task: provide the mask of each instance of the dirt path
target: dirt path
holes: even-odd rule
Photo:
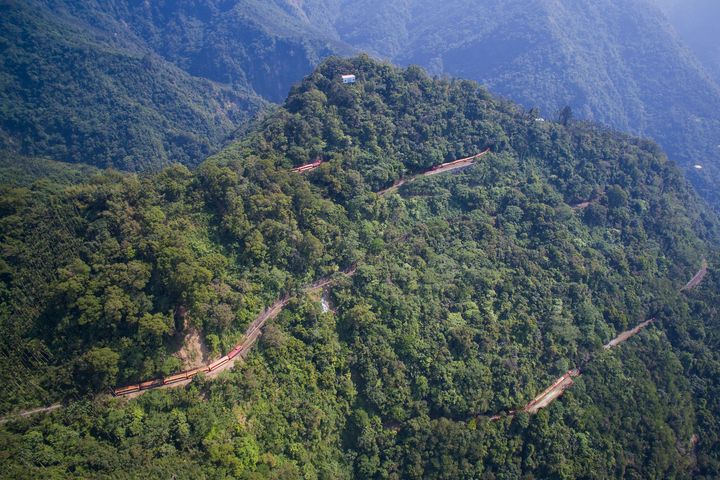
[[[377,192],[377,195],[382,196],[392,193],[398,190],[401,186],[412,182],[419,178],[440,174],[468,167],[475,163],[475,161],[490,152],[489,148],[482,152],[473,156],[468,157],[444,163],[428,170],[413,176],[403,178],[395,182],[392,186]]]
[[[27,417],[36,414],[41,413],[45,413],[53,411],[58,409],[62,407],[62,404],[58,403],[45,407],[36,408],[22,411],[12,414],[0,418],[0,424],[3,424],[9,421],[23,417]]]
[[[703,259],[701,268],[693,277],[680,291],[687,291],[695,288],[702,282],[705,277],[707,273],[708,265],[707,260]]]

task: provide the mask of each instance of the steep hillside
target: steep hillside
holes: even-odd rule
[[[714,77],[716,82],[720,84],[720,33],[717,28],[717,21],[720,16],[720,3],[713,0],[655,0],[665,13],[669,21],[675,28],[680,36],[690,48],[710,74]]]
[[[488,86],[490,90],[519,102],[528,107],[539,107],[541,116],[554,117],[557,110],[566,105],[572,106],[576,117],[603,123],[619,129],[655,139],[684,170],[695,186],[716,205],[720,205],[720,115],[720,89],[681,42],[658,7],[646,0],[561,1],[556,0],[486,1],[451,0],[440,3],[434,0],[342,1],[335,24],[340,39],[402,65],[417,64],[424,66],[433,74],[446,74],[476,80]],[[684,3],[677,8],[687,12],[695,7]],[[704,166],[702,172],[694,169],[695,163]],[[712,23],[714,17],[708,11],[707,20]]]
[[[151,50],[193,76],[208,79],[223,84],[240,85],[250,89],[269,101],[282,102],[290,86],[309,73],[320,60],[332,54],[346,54],[352,52],[351,48],[340,42],[327,37],[323,27],[328,11],[321,16],[312,14],[319,9],[308,8],[308,13],[296,7],[303,2],[253,0],[244,2],[212,0],[199,3],[167,1],[149,2],[79,2],[53,0],[44,2],[56,13],[85,21],[119,37],[138,39]]]
[[[231,134],[253,117],[266,100],[281,101],[291,84],[306,75],[324,57],[335,52],[350,52],[339,41],[325,40],[322,33],[292,13],[268,2],[243,2],[230,8],[222,1],[201,6],[174,2],[74,2],[30,0],[3,4],[0,14],[0,50],[3,59],[0,69],[1,100],[4,107],[0,113],[0,148],[20,154],[129,170],[151,170],[175,161],[193,166],[220,148]]]
[[[48,12],[38,6],[10,3],[2,6],[0,30],[2,37],[2,67],[0,73],[0,94],[3,107],[0,117],[0,147],[28,155],[44,155],[58,160],[133,170],[152,169],[171,162],[196,163],[220,147],[225,138],[256,111],[262,102],[250,92],[218,85],[209,81],[192,77],[148,51],[138,47],[119,47],[111,38]]]
[[[433,80],[416,67],[402,70],[361,57],[350,60],[329,59],[292,91],[283,105],[247,136],[192,171],[177,166],[146,177],[109,173],[59,191],[42,186],[4,188],[2,196],[1,382],[19,387],[1,390],[3,410],[63,399],[70,404],[54,413],[5,424],[0,433],[1,466],[9,476],[113,476],[130,471],[140,477],[279,478],[573,478],[616,477],[657,478],[720,475],[718,415],[717,301],[718,222],[655,144],[588,125],[539,122],[521,107],[493,97],[473,81]],[[266,326],[259,344],[246,360],[212,382],[199,375],[186,388],[153,391],[133,400],[81,400],[76,396],[182,369],[176,353],[189,326],[199,329],[213,355],[226,354],[256,314],[287,294],[286,308]],[[561,373],[582,364],[586,373],[562,399],[537,415],[488,421],[488,415],[522,406]],[[375,192],[442,162],[486,150],[491,151],[466,169],[416,179],[383,196]],[[602,352],[607,340],[652,316],[658,321],[616,352]],[[353,277],[339,276],[325,294],[328,310],[301,286],[355,266]],[[697,290],[678,292],[706,257],[711,271]],[[325,163],[302,175],[290,169],[320,157]],[[342,85],[338,74],[350,71],[359,77],[355,85]]]
[[[42,182],[46,184],[57,184],[63,186],[70,184],[83,183],[87,182],[90,177],[99,173],[98,169],[87,165],[81,164],[70,165],[64,162],[60,162],[43,158],[21,157],[5,152],[0,152],[0,177],[4,186],[28,187],[37,182]]]

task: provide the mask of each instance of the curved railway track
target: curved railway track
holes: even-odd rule
[[[291,296],[285,295],[259,314],[250,324],[244,333],[242,341],[236,345],[225,355],[203,366],[164,377],[160,377],[129,385],[113,388],[111,393],[115,396],[123,396],[134,397],[153,389],[178,387],[188,384],[197,374],[204,373],[209,378],[213,378],[221,372],[232,368],[238,359],[244,359],[262,333],[262,329],[268,321],[276,318],[290,300]],[[324,288],[333,282],[333,278],[323,278],[303,288],[304,292],[309,292]],[[352,276],[357,270],[353,267],[342,273],[347,276]]]
[[[548,406],[574,384],[574,379],[579,377],[583,374],[579,368],[569,370],[549,387],[534,398],[520,410],[532,414],[537,413],[539,410]],[[626,331],[620,333],[603,347],[604,350],[610,350],[622,344],[655,322],[654,317],[641,323],[635,327]],[[703,259],[701,268],[686,285],[678,290],[681,292],[691,290],[699,285],[702,281],[707,273],[708,265],[707,261]],[[490,421],[497,421],[505,417],[512,417],[519,411],[511,410],[501,414],[496,414],[489,417]]]
[[[485,150],[475,155],[455,160],[438,165],[420,173],[412,176],[399,179],[391,186],[377,192],[377,195],[382,196],[392,193],[398,190],[401,186],[412,182],[418,178],[428,176],[444,173],[464,168],[474,164],[476,160],[489,153],[490,153],[490,148],[486,148]]]
[[[238,359],[244,358],[260,336],[266,322],[276,317],[291,299],[287,295],[274,303],[255,318],[248,327],[241,342],[225,355],[214,361],[200,367],[165,377],[159,377],[134,384],[111,389],[113,396],[135,397],[153,389],[178,387],[188,384],[198,373],[204,373],[210,378],[232,367]],[[581,376],[579,369],[572,369],[566,373],[524,407],[522,411],[534,413],[550,404],[574,383],[573,378]],[[456,170],[470,166],[479,158],[490,152],[490,147],[478,154],[438,165],[417,175],[401,179],[390,187],[376,193],[381,196],[395,191],[401,186],[423,176],[429,176]],[[607,350],[621,344],[652,323],[655,319],[651,319],[628,331],[624,332],[603,347]],[[61,408],[62,404],[55,404],[48,407],[27,410],[0,418],[0,424],[13,418],[22,417],[55,410]],[[703,260],[701,269],[694,276],[680,291],[688,291],[698,286],[706,275],[708,266],[707,261]],[[303,290],[307,292],[323,288],[332,283],[332,278],[323,278],[307,286]],[[300,173],[316,168],[323,162],[321,160],[292,170]],[[512,416],[517,412],[513,410],[503,415],[493,415],[490,420],[498,420],[505,415]],[[355,272],[355,267],[343,272],[347,276],[352,276]],[[585,208],[584,203],[575,208]]]

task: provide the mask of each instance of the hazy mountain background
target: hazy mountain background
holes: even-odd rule
[[[362,50],[401,65],[420,64],[433,74],[471,78],[549,118],[564,105],[572,106],[576,117],[655,139],[682,168],[705,197],[720,205],[720,88],[714,78],[712,20],[718,7],[707,1],[639,0],[445,0],[306,0],[171,2],[145,2],[36,0],[3,5],[3,105],[8,105],[0,115],[4,146],[29,154],[138,170],[173,160],[194,164],[219,147],[231,132],[256,112],[261,99],[279,103],[289,89],[326,56]],[[31,82],[23,64],[44,64],[43,83]]]
[[[655,0],[666,15],[668,19],[683,40],[703,64],[707,71],[713,76],[716,81],[720,81],[720,31],[717,26],[720,19],[720,2],[713,0]]]
[[[435,74],[444,74],[477,80],[496,92],[518,101],[527,107],[539,107],[541,116],[551,116],[564,105],[572,106],[576,116],[654,139],[683,167],[695,185],[707,197],[719,201],[716,193],[720,171],[720,88],[681,39],[658,6],[647,0],[524,0],[446,1],[369,0],[357,2],[342,2],[341,14],[334,23],[339,38],[359,48],[368,50],[401,65],[420,64]],[[719,18],[711,14],[719,7],[696,1],[673,7],[673,11],[686,10],[686,21],[675,24],[680,31],[694,31],[696,36],[682,36],[700,52],[706,52],[710,37],[702,34],[702,26],[695,31],[696,17]],[[695,163],[704,166],[702,172],[694,169]]]
[[[234,131],[254,115],[266,100],[281,101],[292,83],[302,78],[326,55],[350,51],[339,46],[329,47],[314,30],[302,34],[291,16],[282,16],[282,10],[262,2],[244,2],[228,7],[228,2],[181,3],[171,2],[104,2],[22,1],[0,3],[0,131],[0,147],[27,155],[43,155],[59,160],[132,170],[148,170],[173,161],[195,165],[219,148]]]

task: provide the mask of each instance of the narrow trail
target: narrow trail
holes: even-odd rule
[[[578,367],[567,372],[561,377],[554,381],[552,385],[538,395],[519,411],[536,414],[539,410],[548,406],[557,399],[569,388],[574,384],[574,379],[579,377],[583,374]],[[613,339],[603,346],[603,350],[610,350],[622,344],[655,322],[656,318],[652,318],[641,323],[635,327],[619,334]],[[703,259],[701,268],[695,275],[686,285],[679,290],[681,292],[693,289],[701,283],[707,273],[708,265],[707,261]],[[488,417],[492,421],[497,421],[505,417],[512,417],[519,412],[516,410],[511,410],[504,414],[498,414]]]
[[[475,161],[490,152],[490,148],[488,148],[483,151],[475,155],[440,164],[428,170],[412,176],[403,178],[397,181],[391,186],[385,189],[376,192],[380,197],[396,191],[402,186],[412,182],[419,178],[445,173],[467,167],[475,163]]]
[[[58,409],[62,407],[62,404],[58,403],[45,407],[40,407],[22,411],[12,414],[0,418],[0,424],[3,424],[9,421],[29,416],[40,413],[45,413],[53,411]]]

